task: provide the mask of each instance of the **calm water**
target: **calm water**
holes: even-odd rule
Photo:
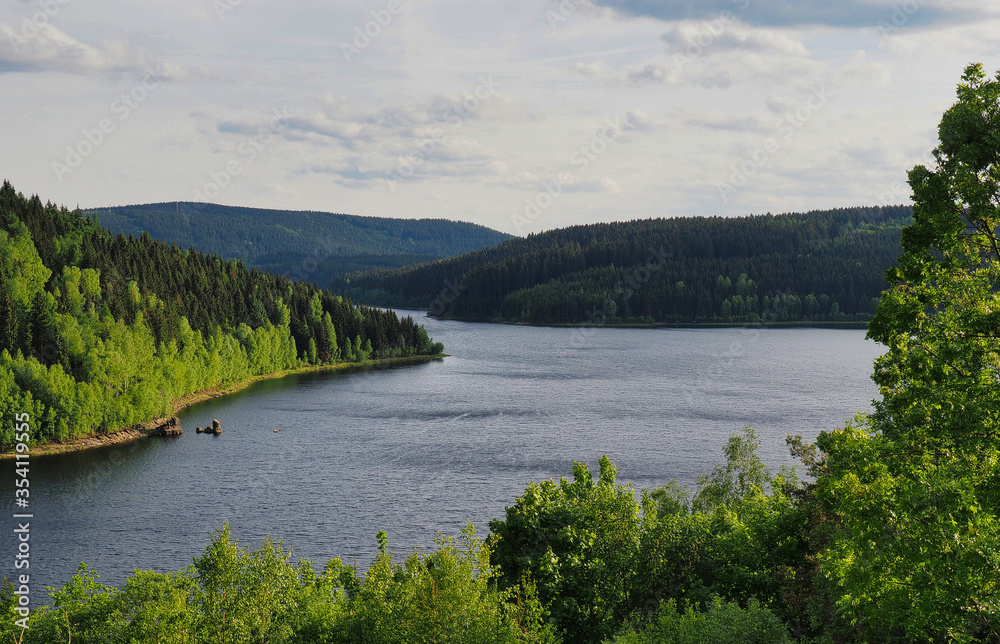
[[[726,437],[752,423],[764,441],[763,458],[773,467],[792,463],[783,441],[788,432],[813,437],[821,430],[838,428],[858,410],[867,409],[877,392],[868,377],[880,347],[864,340],[864,331],[802,329],[582,330],[475,324],[424,319],[431,336],[443,342],[453,357],[427,364],[375,371],[302,376],[261,383],[239,394],[203,403],[180,414],[185,433],[177,439],[148,439],[128,445],[35,459],[31,467],[32,577],[36,587],[62,584],[83,560],[98,571],[105,582],[119,584],[135,568],[172,571],[189,564],[226,520],[239,540],[257,545],[266,534],[284,542],[296,555],[321,563],[334,556],[367,564],[379,529],[386,529],[394,552],[428,547],[438,532],[455,535],[468,520],[485,532],[489,519],[500,516],[530,481],[571,475],[574,459],[595,465],[603,453],[617,465],[620,479],[651,488],[674,478],[687,483],[719,462]],[[220,437],[197,435],[194,429],[219,418],[225,431]],[[10,562],[14,551],[11,530],[3,530],[3,558]],[[13,499],[13,464],[0,482],[7,497]]]

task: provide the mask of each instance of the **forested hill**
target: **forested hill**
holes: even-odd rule
[[[12,413],[30,413],[35,440],[62,440],[139,423],[164,414],[175,399],[193,392],[297,367],[442,352],[443,346],[432,343],[425,330],[408,317],[401,320],[393,313],[355,305],[313,285],[248,269],[241,262],[177,248],[151,238],[114,235],[81,213],[42,203],[38,197],[26,198],[5,181],[0,191],[0,411],[4,421],[0,436],[0,451],[13,446]]]
[[[112,231],[138,236],[146,231],[155,239],[242,261],[259,269],[327,286],[332,278],[344,272],[401,266],[455,256],[500,244],[511,236],[476,224],[438,219],[410,220],[303,211],[268,210],[189,202],[171,202],[95,209],[84,212]]]
[[[459,319],[538,323],[732,323],[814,321],[867,321],[875,309],[878,297],[887,285],[883,275],[900,253],[900,231],[912,215],[910,207],[897,206],[730,218],[704,217],[647,220],[571,227],[508,241],[498,247],[417,266],[346,275],[335,281],[334,290],[371,304],[429,308],[432,315]]]

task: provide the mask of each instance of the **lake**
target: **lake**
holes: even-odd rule
[[[226,520],[239,540],[257,546],[268,534],[320,566],[335,555],[365,566],[376,549],[375,534],[384,528],[394,553],[430,548],[437,533],[456,535],[469,520],[485,535],[490,518],[500,517],[530,481],[571,476],[573,461],[587,462],[595,472],[602,453],[617,465],[620,480],[651,489],[674,479],[689,484],[722,460],[721,449],[729,436],[751,423],[762,439],[762,457],[769,466],[795,465],[784,444],[787,433],[813,438],[819,431],[840,428],[878,394],[869,377],[881,347],[864,339],[864,331],[817,329],[575,329],[496,325],[433,320],[413,311],[452,357],[424,364],[386,369],[296,376],[258,383],[245,391],[197,405],[179,414],[185,434],[177,439],[150,438],[125,445],[32,459],[32,589],[64,583],[82,560],[99,572],[105,583],[120,584],[134,568],[174,571],[192,562]],[[195,426],[208,424],[218,418],[225,430],[219,437],[195,434]],[[13,499],[13,462],[9,460],[3,489]],[[15,553],[12,530],[4,530],[3,552]]]

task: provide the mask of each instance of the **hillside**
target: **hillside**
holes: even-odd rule
[[[238,259],[253,267],[326,286],[332,278],[344,272],[399,266],[455,256],[500,244],[511,236],[474,224],[437,219],[409,220],[304,211],[268,210],[189,202],[171,202],[85,210],[85,215],[96,217],[100,224],[112,231],[137,236],[146,231],[155,239],[231,259]]]
[[[37,196],[26,198],[5,181],[0,191],[0,411],[29,415],[32,442],[62,441],[130,426],[165,414],[174,401],[195,392],[297,368],[440,353],[442,349],[410,318],[399,319],[394,313],[355,305],[313,285],[248,269],[239,261],[177,248],[149,238],[114,235],[79,212],[42,203]],[[6,423],[0,433],[0,451],[15,445],[13,423]]]
[[[584,323],[717,323],[867,321],[874,311],[880,294],[887,286],[884,275],[900,252],[900,231],[912,215],[908,206],[817,211],[802,214],[766,215],[735,218],[703,217],[648,220],[578,226],[510,240],[495,248],[415,266],[345,275],[334,282],[334,290],[369,304],[429,308],[432,315],[449,318],[543,324]]]

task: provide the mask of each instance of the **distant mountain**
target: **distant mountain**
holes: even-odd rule
[[[268,210],[189,202],[170,202],[85,210],[86,215],[96,217],[102,226],[112,231],[138,236],[145,231],[154,239],[224,257],[240,259],[252,267],[327,286],[332,278],[344,272],[395,267],[449,257],[495,246],[510,238],[507,234],[474,224],[437,219],[397,219],[306,211]]]
[[[497,247],[423,265],[343,275],[332,284],[335,291],[369,304],[428,308],[432,315],[449,318],[544,324],[583,323],[716,323],[868,321],[886,284],[884,274],[900,253],[901,228],[909,222],[911,208],[900,206],[815,211],[803,214],[764,215],[734,218],[700,217],[649,220],[578,226],[506,241]]]
[[[443,348],[409,317],[399,318],[393,312],[361,307],[310,284],[247,269],[241,262],[169,246],[146,235],[137,238],[114,235],[80,212],[42,203],[38,196],[26,197],[5,180],[0,187],[0,412],[5,418],[16,409],[31,419],[30,443],[61,441],[128,428],[174,412],[190,394],[221,388],[239,388],[259,377],[379,359],[404,359],[441,354]],[[30,438],[18,438],[10,422],[0,429],[0,452],[7,452]]]

